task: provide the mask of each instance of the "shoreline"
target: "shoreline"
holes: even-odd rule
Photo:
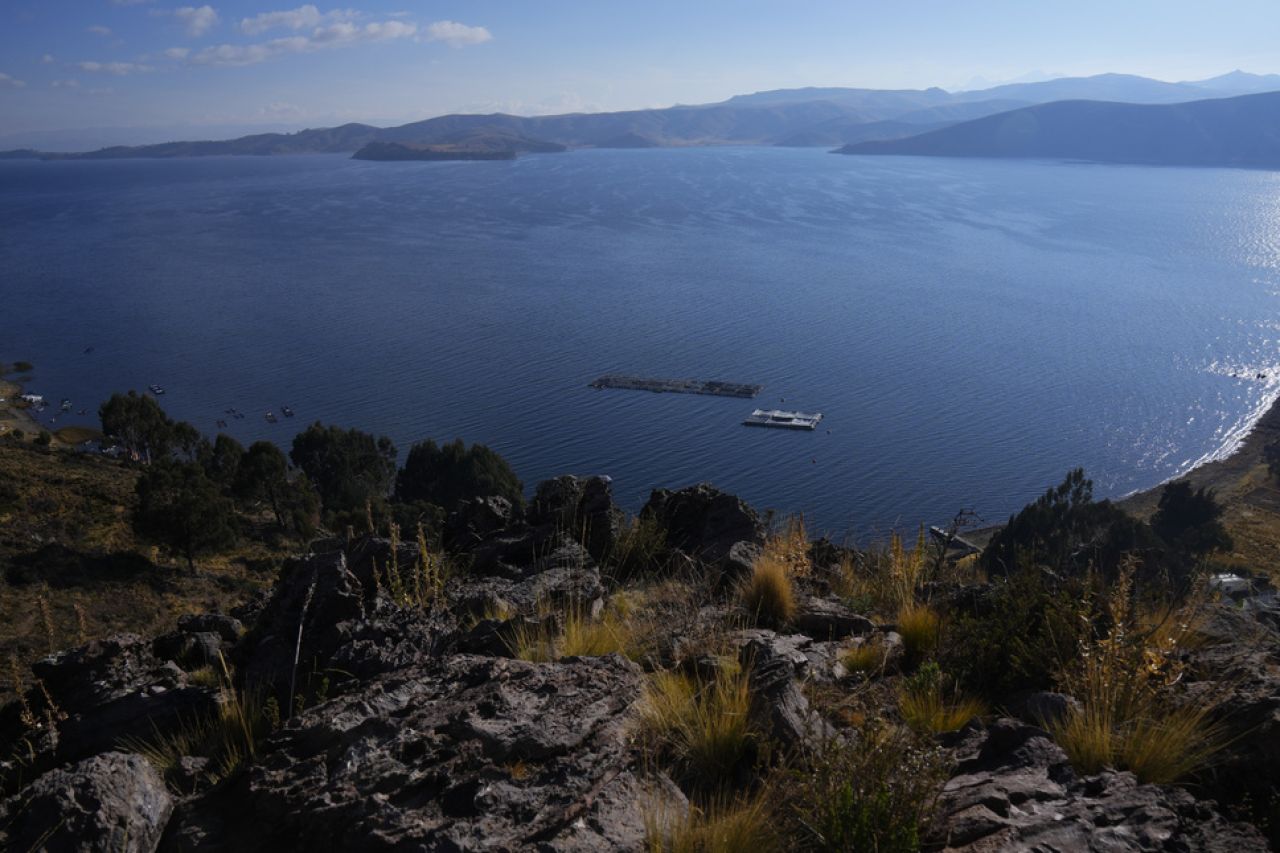
[[[1280,440],[1280,397],[1270,405],[1225,455],[1207,454],[1199,464],[1150,488],[1115,499],[1113,503],[1134,515],[1143,518],[1150,516],[1157,508],[1160,494],[1167,483],[1186,479],[1197,489],[1203,487],[1214,490],[1221,502],[1228,503],[1245,498],[1253,490],[1266,484],[1267,475],[1263,454],[1265,446]]]
[[[16,381],[0,376],[0,414],[0,437],[8,436],[13,430],[21,430],[24,434],[24,441],[33,441],[45,428],[27,409],[18,407],[15,402],[23,391],[22,385]]]

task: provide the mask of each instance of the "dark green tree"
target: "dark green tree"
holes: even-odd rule
[[[1149,526],[1129,515],[1108,501],[1093,501],[1092,481],[1086,478],[1082,469],[1074,469],[1061,483],[1021,510],[993,537],[981,556],[982,563],[989,573],[1007,575],[1018,568],[1042,567],[1068,575],[1078,575],[1092,566],[1111,576],[1124,555],[1140,555],[1156,547]]]
[[[314,533],[321,500],[306,475],[300,472],[291,472],[285,455],[273,442],[259,441],[251,445],[240,461],[235,487],[236,496],[244,504],[264,504],[270,508],[281,530],[295,533],[305,537]]]
[[[1268,444],[1264,448],[1263,453],[1264,459],[1268,466],[1269,473],[1274,480],[1280,481],[1280,441],[1276,441]]]
[[[199,449],[198,458],[208,477],[226,491],[230,491],[235,487],[241,462],[246,452],[242,445],[232,437],[224,434],[219,434],[213,443],[203,442]]]
[[[217,485],[208,478],[199,464],[165,459],[152,464],[139,479],[136,487],[137,503],[133,516],[133,528],[138,535],[186,559],[189,569],[195,570],[195,557],[231,548],[237,541],[234,509],[231,500],[223,495]]]
[[[395,472],[396,448],[388,437],[377,437],[354,429],[344,430],[335,426],[325,426],[317,422],[295,437],[290,453],[291,462],[303,471],[314,485],[326,510],[336,512],[364,509],[367,501],[380,499],[388,493]]]
[[[100,406],[99,415],[103,433],[121,442],[125,448],[146,462],[167,456],[175,445],[175,424],[164,412],[155,400],[131,390],[126,394],[113,394],[110,399]]]
[[[1230,550],[1234,543],[1220,520],[1225,508],[1217,502],[1214,492],[1203,487],[1195,490],[1187,480],[1179,480],[1166,485],[1162,491],[1157,510],[1152,518],[1151,525],[1155,533],[1177,554],[1193,561],[1218,550]]]
[[[404,466],[396,475],[395,500],[404,503],[427,502],[452,511],[461,500],[494,495],[505,497],[518,504],[523,500],[523,485],[505,459],[485,445],[473,444],[469,449],[461,439],[440,447],[431,439],[412,445]]]

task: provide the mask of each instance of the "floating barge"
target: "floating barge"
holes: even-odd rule
[[[822,413],[806,413],[793,411],[771,410],[756,409],[743,423],[744,425],[799,430],[815,430],[823,417]]]
[[[596,389],[608,388],[647,391],[657,393],[673,393],[696,394],[742,398],[755,398],[764,387],[758,384],[748,384],[709,380],[694,380],[690,379],[678,380],[658,379],[619,375],[604,375],[592,382],[589,387]]]

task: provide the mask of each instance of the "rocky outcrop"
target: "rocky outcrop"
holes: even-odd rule
[[[763,522],[755,511],[742,500],[705,483],[675,491],[660,489],[654,491],[641,512],[641,517],[654,519],[665,531],[668,545],[720,568],[735,579],[749,572],[758,548],[764,543],[766,532]]]
[[[964,731],[955,747],[959,762],[956,773],[945,785],[939,803],[940,820],[932,841],[947,850],[969,853],[1018,853],[1029,850],[1060,851],[1199,851],[1229,853],[1268,850],[1266,842],[1251,825],[1229,822],[1209,803],[1197,801],[1183,789],[1138,783],[1132,773],[1108,772],[1082,779],[1072,770],[1066,756],[1042,729],[1004,718],[985,729],[977,725]]]
[[[466,502],[448,519],[444,538],[447,547],[468,557],[474,574],[518,577],[534,561],[566,543],[581,543],[596,562],[604,560],[615,548],[626,517],[613,501],[610,481],[603,477],[562,476],[539,484],[526,511],[522,515],[502,498],[487,498]]]
[[[76,853],[146,853],[156,850],[175,803],[159,774],[140,755],[109,752],[42,775],[18,795],[0,804],[0,848],[17,851],[42,850]]]
[[[468,655],[459,655],[378,678],[355,693],[312,708],[270,739],[236,803],[223,803],[222,813],[244,809],[262,831],[258,849],[360,850],[425,849],[640,849],[644,836],[644,810],[652,783],[644,782],[627,739],[632,707],[642,687],[638,668],[617,655],[541,664]],[[181,835],[218,842],[207,828],[202,837],[184,816]]]

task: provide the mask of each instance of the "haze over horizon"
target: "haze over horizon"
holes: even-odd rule
[[[904,11],[867,3],[809,3],[801,13],[775,2],[715,0],[692,7],[663,0],[643,7],[503,2],[433,2],[365,0],[354,7],[244,0],[188,5],[160,0],[86,0],[69,9],[35,0],[15,0],[0,13],[0,139],[71,129],[130,128],[162,135],[187,129],[230,135],[253,129],[293,129],[358,121],[385,126],[455,112],[508,112],[527,115],[605,111],[715,102],[741,93],[804,86],[971,89],[1010,81],[1119,72],[1173,81],[1210,78],[1240,67],[1259,74],[1280,69],[1269,35],[1280,22],[1280,8],[1257,0],[1230,3],[1208,16],[1194,3],[1132,2],[1120,10],[1099,1],[1027,5],[999,0],[974,13],[931,0]]]

